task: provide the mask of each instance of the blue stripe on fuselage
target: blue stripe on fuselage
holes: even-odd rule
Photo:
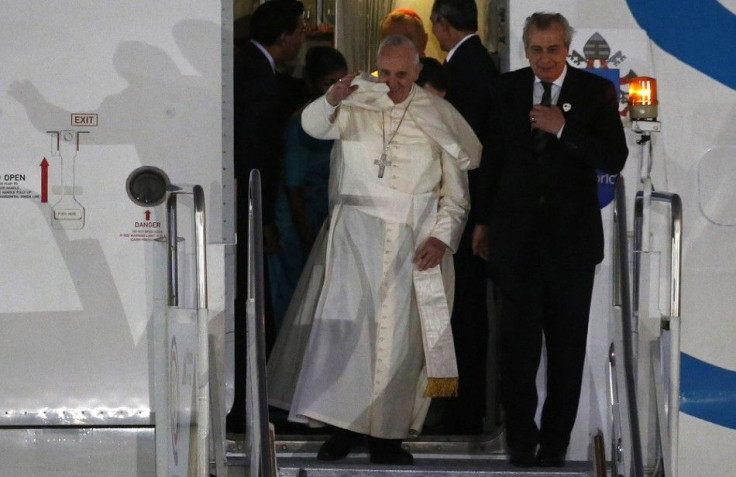
[[[736,42],[736,16],[716,0],[627,0],[630,9],[637,22],[648,34],[652,41],[664,50],[705,74],[731,88],[736,88],[736,63],[733,59]]]
[[[680,411],[696,417],[732,429],[736,429],[736,371],[725,369],[698,359],[685,353],[681,353],[681,370]]]

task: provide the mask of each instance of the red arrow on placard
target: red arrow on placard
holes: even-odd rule
[[[151,214],[150,210],[146,210],[145,213],[145,219],[146,221],[150,221],[150,218]]]
[[[49,164],[45,156],[40,164],[41,170],[41,203],[48,203],[48,170]]]

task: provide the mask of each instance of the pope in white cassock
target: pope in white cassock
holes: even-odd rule
[[[413,84],[422,66],[413,43],[403,36],[390,36],[383,41],[377,54],[378,83],[351,73],[303,110],[302,125],[306,132],[318,139],[336,139],[330,178],[330,215],[308,261],[268,364],[269,404],[288,410],[290,421],[338,427],[338,431],[320,448],[318,459],[334,460],[343,458],[368,435],[372,463],[412,464],[412,455],[401,447],[401,439],[421,429],[431,398],[456,394],[458,378],[449,318],[454,279],[451,256],[459,241],[469,208],[467,170],[478,166],[481,146],[469,126],[449,103]]]

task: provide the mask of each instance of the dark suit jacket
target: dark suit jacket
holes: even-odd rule
[[[252,169],[260,169],[262,185],[263,225],[273,223],[274,209],[281,166],[283,135],[288,119],[293,112],[306,101],[302,83],[274,72],[264,54],[251,41],[236,50],[234,62],[234,149],[235,175],[238,180],[238,200],[241,211],[240,222],[247,222],[248,175]]]
[[[469,124],[483,144],[488,126],[491,104],[492,83],[498,77],[498,71],[488,52],[477,35],[470,38],[460,45],[451,58],[445,65],[445,69],[448,79],[448,87],[445,99],[455,107]],[[471,209],[468,224],[474,223],[474,216],[477,209],[474,205],[478,183],[476,171],[470,171],[469,175],[471,199]]]
[[[601,218],[597,195],[597,169],[610,174],[619,172],[623,167],[628,154],[614,87],[609,81],[569,66],[557,103],[563,110],[566,121],[560,140],[554,137],[543,157],[539,160],[533,153],[529,113],[532,107],[534,75],[530,67],[501,75],[494,93],[491,121],[487,141],[488,154],[482,165],[483,186],[479,206],[489,213],[483,218],[488,224],[490,252],[489,269],[493,278],[500,279],[535,266],[543,256],[547,263],[593,265],[602,261],[604,241]]]

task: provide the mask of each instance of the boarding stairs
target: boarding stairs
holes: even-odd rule
[[[601,438],[594,445],[600,456],[596,465],[592,462],[567,462],[564,468],[518,468],[510,465],[503,445],[504,439],[502,430],[487,436],[422,436],[404,441],[404,446],[413,454],[415,461],[413,466],[370,465],[367,448],[359,448],[345,459],[335,462],[324,462],[316,459],[317,451],[328,435],[293,435],[279,434],[274,438],[273,428],[268,421],[265,376],[265,343],[262,314],[263,282],[255,278],[262,275],[262,254],[251,251],[249,255],[249,273],[251,278],[248,293],[248,380],[249,392],[246,399],[248,421],[246,425],[247,435],[228,435],[226,458],[229,476],[251,475],[293,477],[384,476],[472,476],[476,477],[491,476],[584,476],[607,475]],[[250,217],[249,240],[252,247],[257,250],[261,243],[260,218],[260,183],[258,171],[253,171],[250,182]]]
[[[618,264],[615,274],[614,309],[620,309],[621,339],[611,344],[610,365],[611,423],[612,433],[610,437],[597,436],[593,441],[594,461],[568,461],[563,468],[520,468],[509,465],[504,445],[503,430],[484,436],[422,436],[404,441],[404,445],[416,458],[413,466],[371,465],[367,449],[358,449],[347,458],[337,462],[323,462],[316,459],[317,450],[328,436],[319,434],[303,435],[274,434],[273,427],[269,422],[265,376],[265,337],[263,322],[263,281],[255,278],[263,272],[262,254],[256,252],[262,241],[260,225],[260,183],[258,174],[255,170],[251,180],[250,277],[247,313],[248,384],[246,435],[228,435],[225,442],[218,439],[222,431],[213,429],[214,449],[208,466],[210,475],[237,477],[262,477],[411,476],[627,476],[662,475],[655,470],[645,472],[642,460],[636,397],[636,384],[631,378],[634,365],[631,337],[636,334],[631,325],[632,310],[629,284],[628,251],[623,180],[619,181],[614,217],[616,242],[614,259]],[[679,198],[668,194],[650,193],[637,195],[635,211],[636,236],[646,236],[643,214],[648,202],[666,201],[672,210],[673,257],[679,255],[679,242],[673,238],[678,233]],[[662,443],[664,467],[669,467],[671,456],[667,444],[673,437],[671,431],[677,427],[671,424],[658,430]],[[633,280],[636,284],[642,267],[634,260]],[[656,392],[658,401],[671,401],[658,385]],[[660,422],[668,422],[673,416],[660,415]],[[673,266],[673,277],[678,278],[677,266]],[[635,236],[634,251],[641,247]],[[678,324],[676,320],[667,320],[670,326]],[[206,475],[200,466],[198,476]],[[637,294],[637,285],[630,288]],[[212,410],[216,417],[222,412]]]
[[[409,477],[420,476],[445,477],[465,476],[482,477],[497,477],[501,476],[516,477],[526,476],[587,477],[596,475],[593,462],[567,462],[564,468],[520,468],[509,465],[507,456],[500,445],[503,436],[498,435],[486,441],[474,436],[449,437],[435,440],[407,440],[404,445],[414,455],[415,461],[413,466],[374,465],[369,463],[369,455],[366,448],[359,448],[345,459],[337,462],[324,462],[316,459],[317,450],[327,436],[316,436],[311,440],[305,440],[303,435],[295,436],[280,436],[276,441],[276,455],[277,475],[281,477],[405,476]],[[239,442],[230,442],[228,453],[229,477],[242,475],[233,467],[249,465],[247,455]]]
[[[678,194],[654,191],[647,174],[641,174],[645,178],[634,197],[633,242],[629,243],[624,179],[620,175],[616,183],[613,213],[613,282],[612,304],[615,331],[609,350],[609,418],[611,434],[605,437],[600,434],[593,439],[594,462],[568,461],[563,469],[535,468],[521,469],[508,463],[502,430],[491,436],[448,436],[429,439],[422,437],[403,443],[415,458],[415,465],[408,467],[371,466],[366,452],[356,454],[339,463],[325,463],[316,460],[316,453],[325,436],[316,440],[304,440],[304,436],[280,436],[273,449],[277,457],[278,476],[347,476],[351,475],[462,476],[610,476],[617,477],[676,476],[677,422],[679,395],[679,312],[682,241],[682,206]],[[640,327],[638,319],[644,312],[643,290],[657,273],[647,270],[646,258],[650,246],[645,238],[651,235],[660,236],[669,244],[664,283],[670,297],[667,316],[662,316],[660,335],[649,343],[638,338]],[[640,430],[645,419],[656,419],[656,450],[646,452]],[[664,227],[648,224],[654,204],[660,204],[665,218]],[[642,395],[643,388],[651,389],[655,417],[639,414],[651,404],[636,397]],[[642,170],[646,170],[651,142],[647,135],[642,136]],[[647,366],[651,362],[651,385],[647,386],[637,374],[636,367]],[[643,361],[636,347],[650,348],[651,360]]]

